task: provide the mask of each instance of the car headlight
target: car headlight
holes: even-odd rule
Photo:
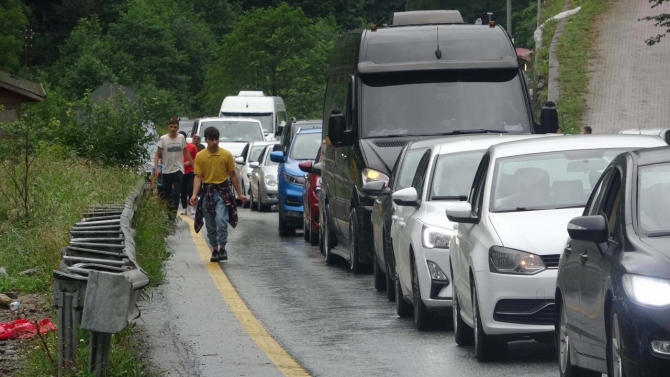
[[[499,246],[492,246],[489,250],[489,263],[490,271],[494,273],[509,274],[532,275],[541,272],[547,268],[539,255]]]
[[[303,185],[305,181],[305,177],[296,176],[286,173],[284,173],[285,180],[289,183],[299,185]]]
[[[657,307],[670,306],[670,281],[656,278],[642,276],[638,275],[624,274],[622,278],[623,287],[628,297],[639,304]]]
[[[424,248],[431,249],[436,248],[445,249],[449,249],[449,243],[453,235],[453,230],[449,230],[444,228],[437,227],[424,225],[422,231],[422,243]]]
[[[433,280],[447,281],[449,280],[447,276],[441,268],[435,263],[429,260],[427,260],[427,264],[432,281]]]
[[[277,180],[275,176],[269,175],[264,177],[264,181],[267,186],[276,186],[277,184]]]
[[[376,170],[367,168],[362,170],[362,179],[363,185],[370,182],[377,181],[381,181],[388,182],[390,178],[386,175]]]

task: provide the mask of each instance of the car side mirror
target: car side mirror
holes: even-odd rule
[[[319,163],[314,164],[312,167],[312,172],[316,174],[321,175],[322,173],[322,163],[319,162]]]
[[[244,164],[244,158],[242,157],[236,157],[234,160],[235,163],[242,165]]]
[[[594,216],[582,216],[573,218],[569,223],[567,227],[568,233],[571,239],[581,241],[592,241],[599,245],[608,241],[608,230],[607,221],[604,216],[600,215]]]
[[[313,162],[308,160],[307,161],[303,161],[298,164],[300,170],[307,173],[311,173],[312,171]]]
[[[446,209],[445,213],[449,221],[460,223],[477,223],[479,219],[476,215],[473,215],[472,211],[472,207],[471,203],[467,202],[458,202]]]
[[[400,206],[409,206],[418,207],[419,205],[417,192],[414,187],[409,187],[404,189],[397,191],[392,194],[392,198],[394,203]]]
[[[275,135],[278,136],[282,135],[285,125],[286,127],[286,122],[284,121],[282,121],[279,125],[278,127]]]
[[[271,161],[277,163],[281,163],[285,162],[285,156],[283,151],[274,151],[270,153],[270,157]]]
[[[254,161],[249,164],[249,167],[252,169],[258,168],[261,165],[258,162]]]
[[[540,125],[537,125],[536,129],[536,133],[542,134],[551,133],[556,133],[559,127],[558,118],[558,114],[555,103],[551,101],[547,101],[541,111],[540,121],[541,121]]]
[[[362,188],[362,192],[367,195],[374,196],[382,195],[390,193],[390,189],[387,182],[379,180],[381,181],[372,181],[364,184]]]
[[[328,124],[328,137],[330,141],[333,146],[342,146],[343,141],[344,125],[345,127],[344,115],[338,112],[334,111],[330,116]]]

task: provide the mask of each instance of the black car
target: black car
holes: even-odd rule
[[[360,272],[373,261],[373,237],[370,217],[375,198],[362,192],[365,183],[388,180],[401,149],[409,142],[421,138],[460,134],[493,132],[521,134],[555,132],[558,126],[555,107],[546,107],[542,112],[542,126],[534,123],[530,98],[523,71],[520,67],[513,43],[503,28],[493,25],[467,25],[458,11],[417,11],[395,13],[388,27],[357,30],[344,34],[336,43],[332,53],[324,102],[322,154],[323,158],[322,192],[325,204],[326,256],[335,254],[347,260],[353,273]]]
[[[403,148],[393,168],[389,183],[384,185],[382,181],[371,182],[363,186],[363,192],[368,195],[376,196],[372,209],[371,218],[373,241],[374,246],[373,263],[374,286],[377,291],[386,290],[388,301],[395,301],[394,283],[395,271],[393,257],[394,256],[390,233],[392,223],[393,209],[391,194],[396,191],[409,187],[411,184],[419,163],[427,148],[440,142],[441,138],[410,142]]]
[[[574,218],[568,225],[569,241],[560,258],[556,294],[556,339],[561,376],[600,376],[602,372],[612,376],[668,376],[670,369],[670,146],[622,153],[611,162],[596,185],[581,217]]]

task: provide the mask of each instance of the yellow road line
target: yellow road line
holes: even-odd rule
[[[310,376],[276,341],[257,318],[253,315],[218,264],[209,262],[211,254],[210,250],[203,236],[194,232],[193,221],[189,216],[180,215],[181,219],[185,221],[189,226],[192,238],[197,248],[201,258],[205,266],[221,295],[235,316],[250,336],[285,376],[289,377],[300,376]]]

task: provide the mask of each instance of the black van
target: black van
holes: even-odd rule
[[[324,233],[324,252],[327,262],[336,254],[348,260],[353,271],[360,272],[362,265],[371,263],[373,250],[370,219],[370,213],[375,197],[365,195],[361,189],[366,182],[387,179],[402,147],[411,140],[462,133],[537,133],[556,132],[558,119],[555,108],[545,108],[542,115],[544,126],[534,123],[528,89],[512,42],[505,30],[493,23],[478,25],[464,24],[459,11],[415,11],[394,14],[388,27],[350,31],[339,38],[332,53],[324,104],[322,152],[323,156],[322,193],[325,205],[322,210]]]

